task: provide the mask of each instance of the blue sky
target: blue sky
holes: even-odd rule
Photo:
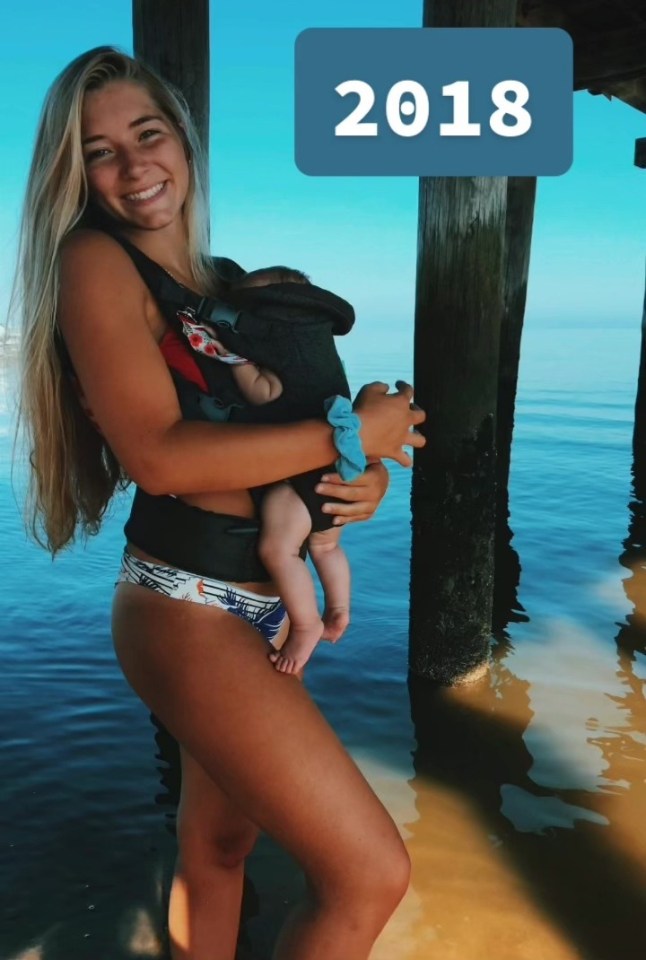
[[[420,26],[422,0],[400,0],[399,4],[361,0],[351,3],[278,0],[269,7],[259,1],[213,0],[211,7],[211,182],[214,249],[251,267],[281,261],[306,270],[315,282],[333,289],[354,302],[361,313],[381,319],[412,315],[417,236],[417,180],[413,178],[309,178],[297,171],[293,158],[293,43],[299,31],[312,26]],[[634,139],[646,135],[646,116],[619,102],[582,93],[575,95],[574,165],[565,176],[539,179],[529,286],[528,317],[536,323],[587,319],[614,323],[639,322],[644,286],[646,172],[633,167]],[[111,43],[131,51],[131,0],[68,0],[63,4],[26,0],[3,11],[3,30],[0,36],[0,98],[2,122],[0,209],[0,307],[5,307],[21,199],[38,114],[45,90],[57,72],[75,55],[95,45]]]

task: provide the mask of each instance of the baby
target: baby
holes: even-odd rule
[[[341,530],[320,508],[322,500],[314,490],[322,471],[314,471],[264,488],[260,506],[261,524],[258,555],[276,583],[290,620],[289,636],[280,651],[273,652],[270,658],[279,671],[292,674],[303,668],[321,638],[334,642],[340,638],[349,623],[350,593],[350,571],[347,558],[339,543]],[[270,403],[283,394],[283,384],[274,372],[228,352],[218,339],[212,339],[220,360],[230,363],[235,381],[246,400],[255,405]],[[272,267],[248,273],[230,287],[230,299],[235,304],[235,291],[278,283],[309,284],[308,278],[300,272],[284,267]],[[325,605],[322,620],[319,613],[313,581],[301,552],[304,542],[323,586]]]

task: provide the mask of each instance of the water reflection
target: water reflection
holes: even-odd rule
[[[446,690],[411,679],[410,693],[417,743],[414,760],[419,819],[407,826],[411,833],[409,845],[416,868],[416,909],[420,940],[428,942],[424,953],[419,946],[399,958],[507,957],[602,960],[629,960],[646,955],[646,933],[638,919],[646,906],[645,848],[641,823],[646,805],[643,751],[635,749],[635,734],[644,728],[646,713],[641,696],[627,712],[625,677],[621,668],[613,677],[607,656],[591,636],[580,635],[574,651],[568,626],[555,624],[538,648],[528,643],[525,657],[516,650],[493,662],[490,679],[476,686]],[[576,656],[583,668],[567,663]],[[520,678],[532,675],[532,684]]]

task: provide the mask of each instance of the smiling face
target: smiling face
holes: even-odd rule
[[[87,178],[91,199],[114,219],[134,230],[159,230],[181,221],[181,213],[189,185],[189,170],[184,145],[176,128],[162,113],[145,88],[137,83],[118,80],[86,93],[83,106],[81,133]]]

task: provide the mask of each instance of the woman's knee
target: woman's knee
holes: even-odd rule
[[[409,855],[401,838],[398,843],[392,843],[380,852],[378,846],[375,851],[375,856],[365,863],[362,871],[363,875],[361,884],[365,895],[371,894],[375,903],[382,906],[388,916],[393,912],[407,891],[410,882],[411,870],[411,863]]]
[[[178,816],[177,839],[181,862],[186,872],[208,872],[214,869],[234,869],[240,866],[253,850],[259,831],[253,826],[200,825]]]
[[[374,921],[377,926],[383,925],[405,895],[410,882],[411,866],[410,858],[403,842],[399,838],[399,842],[375,843],[369,856],[363,856],[347,851],[346,857],[337,855],[333,867],[329,872],[324,869],[320,874],[309,878],[315,897],[323,902],[333,906],[341,906],[356,917],[365,916],[370,922]]]
[[[177,820],[177,838],[181,861],[187,874],[209,873],[216,869],[239,867],[252,850],[259,832],[255,824],[244,816],[212,780],[195,759],[183,747],[180,748],[182,765],[182,788]]]

